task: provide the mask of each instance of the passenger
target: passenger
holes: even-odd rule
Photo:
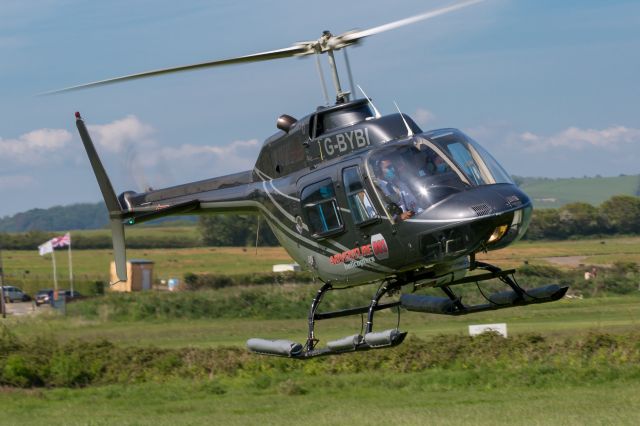
[[[443,158],[439,155],[434,153],[432,156],[428,156],[426,162],[426,175],[431,176],[444,173],[450,170],[449,166]]]
[[[450,170],[448,165],[442,157],[436,154],[436,156],[433,163],[435,168],[434,173],[437,174],[441,174],[446,172]]]

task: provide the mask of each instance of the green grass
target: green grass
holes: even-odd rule
[[[584,202],[594,205],[598,205],[615,195],[636,195],[640,181],[640,175],[633,176],[578,178],[549,179],[535,178],[525,178],[525,182],[521,185],[521,189],[532,199],[536,208],[556,208],[572,202]]]
[[[437,339],[466,335],[469,324],[506,322],[512,340],[535,332],[551,343],[584,339],[596,331],[636,339],[640,328],[640,295],[564,300],[557,302],[456,317],[402,312],[400,329],[409,331],[408,341],[398,348],[336,357],[309,363],[258,357],[236,349],[237,362],[248,362],[252,367],[230,375],[213,374],[188,380],[174,376],[150,377],[147,381],[93,386],[85,388],[35,389],[0,388],[1,424],[134,424],[138,425],[191,424],[278,424],[302,421],[313,424],[423,424],[448,425],[471,424],[560,424],[564,425],[603,424],[640,424],[640,370],[637,361],[625,361],[627,354],[619,352],[597,354],[591,364],[576,356],[563,357],[560,343],[550,345],[558,358],[528,362],[526,353],[515,352],[493,359],[491,345],[465,350],[460,361],[411,372],[397,372],[403,361],[396,354],[405,354],[408,364],[424,352],[441,350]],[[307,327],[304,312],[310,301],[305,298],[294,305],[270,306],[268,312],[288,312],[289,317],[274,319],[263,317],[199,319],[177,319],[170,316],[133,321],[122,319],[115,322],[103,309],[92,319],[75,316],[61,317],[46,312],[33,318],[17,317],[2,321],[21,339],[50,339],[74,348],[81,342],[91,343],[106,339],[125,349],[147,351],[198,349],[226,351],[226,347],[244,347],[247,337],[284,338],[304,342]],[[283,249],[259,249],[262,256],[255,257],[251,249],[195,249],[130,251],[129,258],[146,257],[156,261],[156,273],[179,277],[185,272],[213,272],[233,274],[270,270],[271,264],[290,261]],[[640,237],[521,244],[482,257],[503,266],[520,265],[525,258],[534,265],[554,256],[585,256],[599,259],[640,261]],[[318,321],[317,332],[322,343],[360,331],[360,317]],[[74,251],[74,261],[88,273],[108,267],[109,250]],[[47,273],[51,263],[34,253],[5,252],[5,268],[32,268],[38,261],[41,273]],[[209,303],[239,306],[233,298],[249,289],[226,288],[185,295]],[[318,284],[301,286],[260,286],[271,294],[297,292],[311,297]],[[396,316],[391,311],[376,312],[376,330],[396,327]],[[331,295],[326,302],[338,305],[341,297],[353,302],[372,287]],[[183,295],[168,294],[168,304],[180,305]],[[422,341],[427,342],[424,351],[409,351]],[[245,299],[245,303],[259,303],[253,299]]]
[[[190,319],[150,319],[143,321],[110,321],[98,318],[89,320],[79,317],[60,317],[56,315],[45,315],[34,318],[11,318],[9,322],[13,331],[20,337],[47,335],[63,341],[75,339],[90,340],[106,338],[119,344],[144,347],[150,345],[165,348],[192,346],[200,347],[243,346],[248,338],[257,337],[274,339],[283,338],[303,342],[306,336],[307,328],[305,317],[306,301],[300,301],[299,315],[294,315],[288,319],[242,318]],[[510,335],[536,332],[551,336],[565,336],[583,334],[594,331],[621,333],[640,329],[640,295],[585,299],[566,299],[552,303],[514,308],[466,316],[452,317],[401,311],[401,329],[409,331],[410,336],[425,339],[441,334],[466,334],[470,324],[494,323],[507,322]],[[360,316],[356,317],[319,321],[317,325],[317,336],[324,342],[356,333],[360,330],[361,323]],[[397,315],[389,311],[376,312],[376,329],[381,330],[396,327]],[[235,289],[224,289],[217,292],[221,304]]]
[[[401,328],[410,332],[408,342],[397,348],[330,358],[310,363],[255,356],[242,351],[237,354],[237,362],[252,365],[231,375],[216,374],[189,380],[173,377],[150,378],[145,382],[92,386],[81,389],[28,389],[0,388],[1,424],[112,424],[135,425],[194,424],[265,425],[302,421],[314,424],[426,424],[447,425],[470,424],[493,425],[546,424],[561,425],[604,424],[636,425],[640,420],[640,371],[636,359],[625,362],[625,352],[594,353],[591,363],[568,353],[564,357],[561,342],[587,338],[593,332],[618,334],[638,350],[637,334],[640,329],[640,296],[617,297],[562,301],[454,318],[403,312]],[[4,323],[21,339],[51,338],[76,347],[78,341],[94,342],[105,338],[117,345],[147,350],[151,347],[178,350],[188,347],[225,351],[228,346],[243,346],[247,337],[286,338],[302,341],[306,333],[305,318],[277,320],[255,319],[180,320],[117,322],[44,315],[37,318],[13,318]],[[423,352],[414,347],[420,339],[426,341],[425,351],[438,353],[451,338],[442,337],[442,345],[437,344],[439,336],[466,335],[468,324],[507,322],[511,339],[533,332],[545,337],[557,357],[529,362],[527,353],[518,350],[493,357],[492,345],[481,345],[458,354],[460,361],[442,359],[443,366],[398,373],[403,364],[397,354],[406,353],[407,363]],[[360,318],[323,321],[318,323],[318,336],[324,341],[358,332]],[[384,311],[376,314],[376,329],[395,327],[395,315]],[[223,296],[239,289],[222,289],[217,293]]]
[[[116,385],[86,389],[24,390],[0,390],[0,402],[3,408],[1,424],[132,425],[219,424],[230,425],[275,425],[303,422],[315,425],[354,424],[449,425],[473,424],[488,425],[573,425],[596,424],[634,425],[640,423],[640,382],[635,378],[602,381],[587,379],[579,384],[565,384],[558,380],[542,385],[505,384],[497,387],[493,379],[473,371],[459,372],[437,370],[411,374],[366,374],[319,377],[300,375],[293,377],[282,376],[274,379],[238,378],[195,382],[174,380],[160,384]]]

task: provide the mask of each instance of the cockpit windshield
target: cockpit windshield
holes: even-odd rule
[[[485,150],[475,141],[458,131],[445,131],[431,135],[427,135],[426,143],[431,143],[435,149],[440,149],[452,159],[464,174],[470,184],[475,186],[480,185],[499,183],[514,183],[508,174],[489,153]]]
[[[403,220],[421,212],[451,195],[470,187],[498,183],[513,183],[508,175],[489,154],[476,143],[458,132],[453,131],[439,134],[414,137],[413,143],[391,146],[373,152],[368,160],[369,169],[374,176],[374,183],[380,199],[390,215],[395,220]]]

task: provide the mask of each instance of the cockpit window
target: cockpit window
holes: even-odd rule
[[[359,172],[359,166],[353,166],[343,170],[344,189],[347,200],[353,219],[356,224],[362,224],[378,217],[375,209],[362,183]]]
[[[394,220],[403,220],[421,212],[452,194],[462,191],[468,184],[463,181],[454,169],[450,160],[444,157],[425,144],[417,146],[411,145],[395,146],[380,150],[372,154],[368,160],[370,169],[375,177],[374,183],[381,201],[389,214]]]
[[[432,143],[449,155],[472,185],[481,185],[499,183],[514,183],[508,174],[489,153],[473,140],[457,132],[449,132],[441,135],[435,135],[429,138]]]
[[[442,135],[428,136],[428,139],[417,136],[411,144],[390,146],[373,152],[368,159],[369,169],[374,178],[374,183],[378,197],[394,221],[405,220],[420,213],[453,194],[460,192],[471,186],[476,186],[499,183],[513,183],[509,176],[489,154],[476,143],[458,132],[448,132]]]
[[[446,145],[449,153],[455,162],[460,166],[462,170],[474,185],[481,185],[489,183],[486,175],[482,173],[479,167],[467,145],[460,142],[454,142]]]
[[[489,152],[488,152],[480,145],[472,139],[467,137],[467,139],[470,144],[478,153],[486,165],[490,172],[493,178],[495,183],[507,183],[512,184],[514,183],[511,177],[491,155]]]

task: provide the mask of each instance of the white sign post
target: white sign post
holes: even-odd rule
[[[469,336],[475,336],[487,332],[493,332],[501,334],[503,337],[507,338],[507,323],[497,323],[495,324],[487,324],[473,325],[469,325]]]

